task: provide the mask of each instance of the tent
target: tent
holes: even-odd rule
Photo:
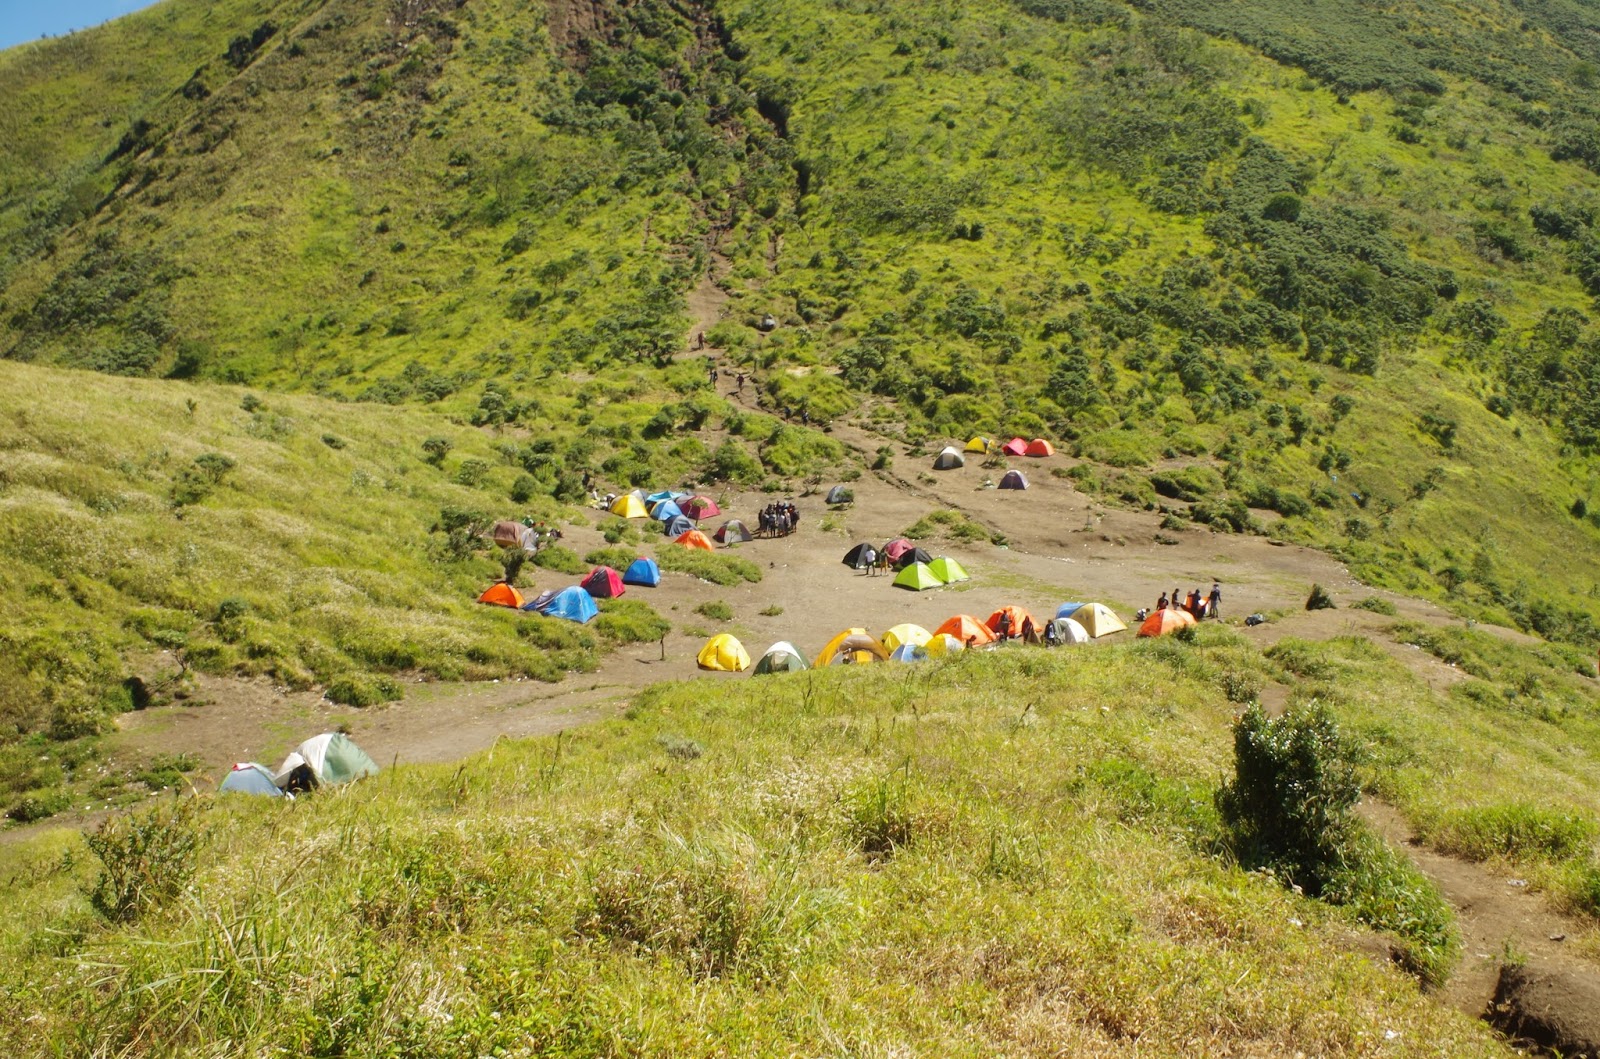
[[[613,598],[623,595],[625,591],[624,583],[618,572],[608,566],[600,566],[593,569],[579,586],[596,599]]]
[[[654,587],[659,585],[661,577],[659,568],[655,561],[644,557],[636,558],[627,568],[622,575],[623,584],[647,587]]]
[[[668,522],[685,514],[678,503],[670,498],[656,502],[651,508],[650,513],[652,518],[662,522]]]
[[[1031,457],[1046,457],[1054,455],[1054,448],[1047,440],[1040,438],[1035,438],[1026,446],[1025,455]]]
[[[1195,624],[1195,618],[1186,611],[1180,609],[1164,608],[1154,612],[1140,625],[1136,635],[1140,637],[1156,637],[1172,633],[1186,626]]]
[[[851,628],[840,633],[830,640],[813,662],[818,668],[834,664],[857,663],[888,660],[889,652],[879,640],[860,628]]]
[[[230,772],[219,785],[219,791],[282,797],[282,792],[277,786],[272,771],[259,763],[251,762],[234,763]]]
[[[694,523],[685,515],[680,514],[674,517],[671,521],[663,523],[663,531],[664,535],[675,538],[695,529]]]
[[[614,499],[609,509],[612,513],[628,519],[649,517],[649,511],[642,500],[631,494],[625,494]]]
[[[1088,603],[1071,612],[1072,619],[1080,624],[1090,636],[1096,638],[1124,630],[1128,627],[1110,609],[1099,603]]]
[[[524,600],[520,592],[514,587],[504,582],[498,582],[487,589],[478,598],[477,602],[514,608],[522,607]]]
[[[561,618],[583,624],[588,622],[596,616],[598,611],[594,598],[581,587],[571,586],[556,593],[535,608],[546,617]]]
[[[980,646],[994,642],[996,638],[993,632],[979,620],[969,615],[959,614],[948,619],[935,630],[935,634],[945,634],[955,639],[964,645]]]
[[[853,498],[853,491],[842,485],[836,485],[829,490],[824,501],[829,504],[838,504],[849,503]]]
[[[720,507],[710,498],[696,495],[682,502],[680,506],[685,514],[696,520],[717,516],[722,513]]]
[[[890,562],[896,562],[901,556],[914,547],[910,541],[902,537],[887,542],[880,551],[887,556]]]
[[[933,466],[935,470],[945,470],[965,467],[965,458],[961,452],[953,447],[945,447],[936,457]]]
[[[1055,615],[1056,618],[1070,618],[1080,609],[1087,605],[1081,602],[1069,601],[1061,604],[1058,608]]]
[[[646,503],[653,504],[665,500],[675,500],[686,497],[688,494],[678,491],[664,490],[652,493],[645,497]]]
[[[718,543],[747,542],[753,540],[753,536],[743,522],[735,518],[725,523],[714,532],[714,538]]]
[[[800,652],[789,641],[779,641],[770,646],[754,666],[754,673],[758,675],[802,671],[812,668]]]
[[[1061,645],[1085,643],[1091,638],[1083,626],[1073,619],[1058,617],[1048,622],[1048,629],[1053,630],[1056,643]]]
[[[899,555],[894,561],[895,569],[902,570],[914,564],[928,564],[932,563],[932,557],[924,550],[919,547],[913,547]]]
[[[675,538],[674,543],[682,546],[704,550],[710,552],[715,550],[711,542],[703,533],[697,530],[691,529]]]
[[[346,783],[367,775],[376,775],[380,770],[373,760],[346,735],[336,732],[321,734],[305,741],[287,756],[274,776],[275,786],[288,791],[308,790],[323,785],[334,786]]]
[[[495,523],[491,531],[490,536],[494,544],[500,548],[504,549],[525,547],[526,527],[515,521],[503,520]]]
[[[885,647],[892,651],[899,646],[907,644],[918,646],[925,646],[932,639],[932,635],[925,629],[919,625],[903,623],[893,627],[884,633],[881,640]]]
[[[966,649],[964,642],[946,633],[935,633],[924,647],[930,657],[940,657]]]
[[[1014,469],[1006,471],[997,488],[1004,489],[1025,490],[1030,487],[1025,477],[1019,470]]]
[[[965,452],[972,452],[983,453],[987,452],[992,444],[991,439],[983,436],[975,436],[966,441]]]
[[[922,646],[907,644],[902,644],[891,652],[890,661],[911,662],[926,661],[929,657],[927,651]]]
[[[1027,450],[1027,443],[1021,437],[1015,437],[1001,446],[1001,452],[1009,456],[1022,456],[1026,454]]]
[[[916,591],[942,587],[944,583],[937,578],[926,563],[920,561],[906,565],[892,582],[895,586],[907,588]]]
[[[991,613],[985,623],[987,627],[998,635],[1001,628],[1002,619],[1009,619],[1008,633],[1011,638],[1024,637],[1024,628],[1030,628],[1037,635],[1042,635],[1044,629],[1041,623],[1023,608],[1012,606],[1004,606]]]
[[[958,562],[952,558],[946,557],[938,557],[928,564],[931,572],[945,584],[950,584],[970,580],[970,576]]]
[[[701,669],[725,672],[740,672],[751,667],[751,661],[747,652],[738,639],[728,633],[719,633],[708,639],[697,655],[697,663]]]
[[[849,550],[841,560],[844,564],[855,569],[861,569],[866,566],[865,553],[873,547],[868,543],[863,542],[856,545]]]

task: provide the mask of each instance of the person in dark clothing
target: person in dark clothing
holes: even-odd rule
[[[1210,591],[1207,602],[1207,613],[1209,617],[1216,620],[1220,620],[1219,608],[1221,599],[1221,594],[1219,582],[1214,582]]]
[[[741,372],[737,375],[736,385],[737,383],[737,392],[742,395],[743,390],[746,379],[745,373]]]
[[[1186,596],[1184,608],[1190,615],[1198,621],[1203,613],[1202,595],[1198,587]]]
[[[1171,592],[1170,601],[1171,608],[1179,610],[1182,606],[1182,598],[1179,590],[1176,586]]]
[[[1168,609],[1169,603],[1169,597],[1164,591],[1158,599],[1155,609],[1157,611],[1162,611]]]
[[[1011,619],[1008,613],[1002,612],[998,625],[997,632],[999,639],[1003,642],[1011,639]]]

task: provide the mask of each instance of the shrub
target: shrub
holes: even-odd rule
[[[1524,803],[1518,803],[1448,811],[1436,824],[1429,825],[1425,836],[1431,844],[1445,852],[1475,860],[1504,856],[1516,860],[1537,859],[1558,861],[1587,852],[1595,834],[1595,823],[1582,817]]]
[[[731,606],[725,602],[720,600],[702,602],[695,608],[695,612],[712,619],[723,621],[731,621],[734,615]]]
[[[63,790],[56,788],[31,792],[23,797],[6,811],[6,818],[21,823],[29,823],[48,818],[67,809],[71,803],[70,796]]]
[[[236,465],[233,459],[218,453],[205,453],[195,458],[192,465],[183,469],[173,484],[171,492],[171,504],[176,508],[198,503],[207,497],[213,490]]]
[[[614,599],[599,601],[600,613],[595,620],[594,629],[603,638],[615,643],[641,643],[658,641],[671,631],[672,625],[648,604],[642,601]]]
[[[1334,609],[1336,605],[1330,595],[1318,584],[1314,584],[1305,604],[1305,609],[1309,611],[1325,609]]]
[[[695,760],[703,755],[703,747],[696,740],[672,734],[665,734],[657,738],[656,742],[667,755],[681,761]]]
[[[571,550],[559,545],[550,545],[541,548],[534,556],[534,563],[539,567],[570,575],[580,575],[588,572],[588,566]]]
[[[743,581],[757,583],[762,580],[762,570],[754,562],[733,556],[680,547],[662,548],[657,557],[658,566],[664,571],[686,573],[708,582],[723,586],[731,586]]]
[[[519,475],[514,481],[510,489],[509,496],[514,503],[523,504],[542,492],[541,486],[538,480],[529,474],[524,473]]]
[[[779,616],[784,613],[784,608],[776,603],[763,608],[758,612],[761,616],[770,617],[774,617]]]
[[[859,786],[848,798],[846,831],[853,845],[870,859],[879,860],[889,858],[897,849],[910,845],[914,836],[914,820],[903,780],[887,778]]]
[[[403,686],[394,678],[383,675],[370,676],[350,674],[337,678],[328,684],[324,695],[332,702],[363,708],[401,699],[404,694]]]
[[[1370,596],[1362,599],[1351,605],[1355,608],[1387,616],[1397,616],[1397,610],[1394,604],[1380,597]]]
[[[637,555],[634,550],[621,546],[592,549],[583,556],[583,562],[591,566],[606,566],[621,571],[633,562]]]
[[[199,817],[203,803],[193,798],[182,798],[161,804],[146,813],[113,815],[85,840],[91,852],[101,861],[102,871],[87,893],[94,909],[111,922],[129,922],[180,893],[193,875],[204,836]]]
[[[453,443],[447,438],[440,436],[431,436],[423,441],[421,445],[425,461],[437,467],[442,466],[444,459],[453,447]]]

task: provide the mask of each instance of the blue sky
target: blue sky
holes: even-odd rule
[[[0,49],[37,38],[44,34],[57,35],[72,29],[86,28],[152,4],[155,0],[0,0]]]

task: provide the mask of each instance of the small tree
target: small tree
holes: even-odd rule
[[[432,436],[421,442],[425,461],[437,467],[441,467],[446,456],[453,447],[453,443],[447,438],[439,436]]]

